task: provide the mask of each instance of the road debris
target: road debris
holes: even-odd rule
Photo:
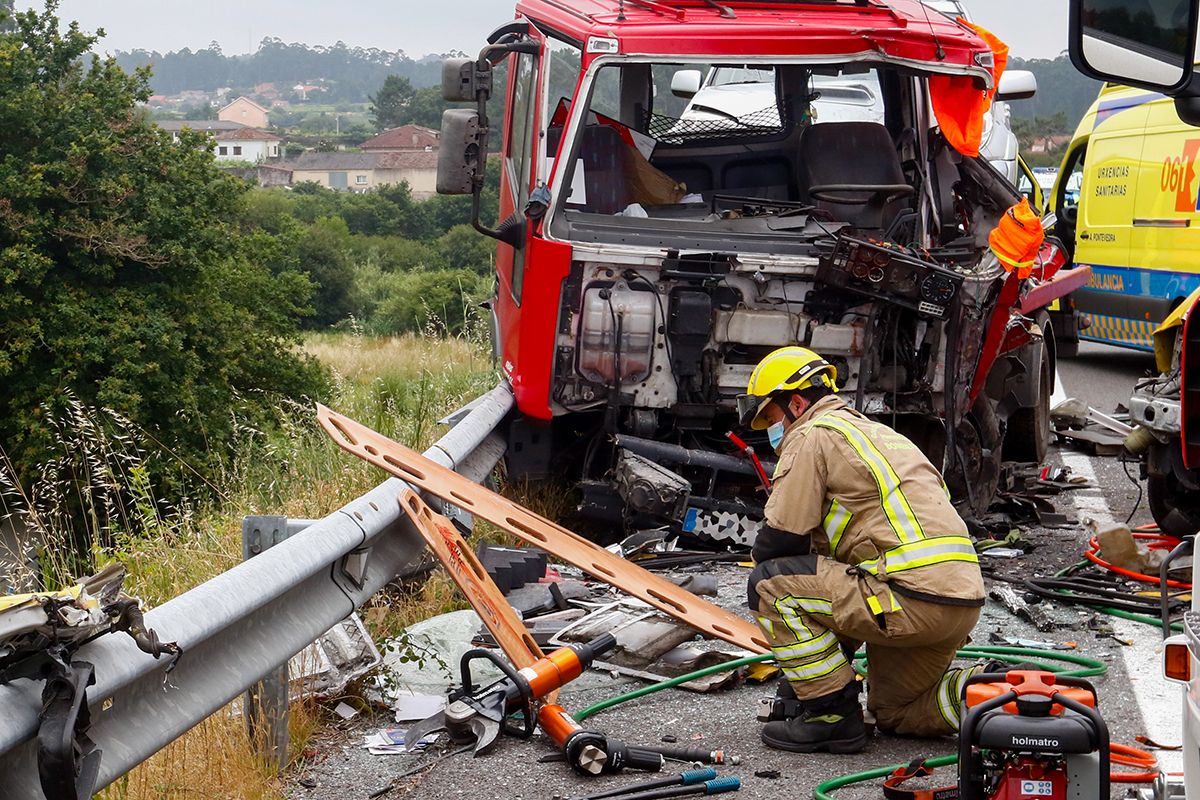
[[[989,594],[993,598],[999,601],[1012,613],[1032,623],[1040,631],[1047,632],[1055,629],[1057,624],[1048,610],[1040,605],[1031,605],[1008,584],[997,583],[992,588]]]
[[[362,747],[373,755],[387,755],[410,754],[423,751],[438,739],[438,734],[434,733],[425,736],[410,746],[407,742],[406,736],[407,728],[389,727],[380,730],[363,738]]]
[[[339,696],[352,681],[368,674],[382,663],[382,655],[356,612],[332,628],[289,661],[289,698],[292,702],[304,698],[329,698]]]

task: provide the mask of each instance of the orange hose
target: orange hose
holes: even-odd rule
[[[1140,768],[1141,772],[1119,772],[1114,770],[1110,774],[1111,782],[1134,783],[1153,782],[1158,776],[1158,760],[1156,756],[1149,752],[1125,744],[1111,743],[1110,748],[1110,763],[1131,767]]]
[[[1092,537],[1089,541],[1089,549],[1084,554],[1087,559],[1109,571],[1144,583],[1159,585],[1161,580],[1157,577],[1135,572],[1112,564],[1099,557],[1100,548],[1096,538]],[[1149,542],[1149,548],[1156,550],[1171,550],[1180,540],[1162,534],[1142,533],[1133,533],[1134,538]],[[1184,581],[1168,580],[1166,584],[1170,587],[1191,590],[1192,584]]]

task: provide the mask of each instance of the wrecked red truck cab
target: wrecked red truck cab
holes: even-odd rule
[[[494,332],[497,358],[514,392],[518,414],[507,429],[509,479],[568,478],[581,489],[580,511],[601,530],[667,529],[725,545],[749,545],[758,530],[764,500],[754,468],[724,437],[736,424],[736,401],[757,361],[776,347],[801,343],[837,365],[839,391],[862,412],[886,421],[919,444],[943,471],[956,499],[973,512],[985,509],[996,490],[1002,457],[1033,462],[1045,454],[1054,354],[1053,332],[1044,308],[1077,281],[1050,238],[1031,279],[1010,274],[989,250],[988,235],[1020,195],[972,147],[972,126],[985,111],[996,75],[994,50],[974,29],[911,0],[824,2],[654,0],[520,0],[515,20],[498,28],[478,58],[446,62],[445,97],[478,105],[445,112],[439,164],[439,192],[479,194],[490,137],[499,142],[501,222],[477,228],[498,240]],[[696,100],[700,72],[708,98],[723,92],[719,108]],[[507,89],[487,102],[500,66],[507,72]],[[771,455],[764,437],[746,436],[766,461]]]

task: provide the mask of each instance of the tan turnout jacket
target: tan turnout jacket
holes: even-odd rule
[[[812,535],[814,550],[847,564],[855,565],[898,587],[941,599],[975,601],[984,598],[982,577],[966,525],[953,507],[939,472],[912,442],[885,425],[867,419],[835,395],[822,398],[787,428],[774,476],[774,489],[765,508],[766,523],[779,530]]]

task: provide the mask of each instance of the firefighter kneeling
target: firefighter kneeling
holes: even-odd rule
[[[836,369],[811,350],[787,346],[771,353],[755,368],[739,406],[744,424],[766,432],[779,457],[763,527],[753,547],[755,566],[748,583],[748,603],[771,642],[776,661],[788,682],[781,682],[780,695],[795,694],[794,717],[766,723],[761,736],[766,745],[789,751],[851,753],[864,749],[867,737],[851,655],[865,642],[869,666],[868,707],[882,730],[904,735],[930,736],[954,733],[959,725],[961,683],[973,670],[949,669],[958,648],[968,639],[983,605],[984,589],[976,552],[938,471],[909,439],[855,411],[836,395]]]

